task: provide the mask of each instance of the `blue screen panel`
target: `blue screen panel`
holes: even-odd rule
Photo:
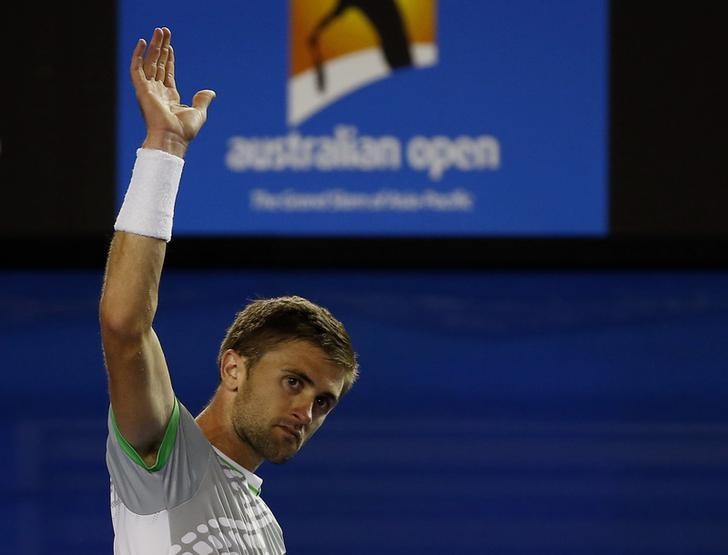
[[[138,37],[149,38],[154,26],[170,26],[177,59],[177,84],[185,104],[198,89],[211,88],[217,92],[207,123],[189,151],[175,214],[175,235],[390,236],[604,236],[608,230],[608,1],[468,0],[449,2],[430,0],[299,0],[247,3],[220,3],[200,17],[199,4],[186,0],[170,5],[121,0],[119,7],[118,202],[123,198],[137,147],[144,137],[144,127],[128,76],[129,58]]]

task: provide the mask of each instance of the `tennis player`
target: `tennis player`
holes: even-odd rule
[[[344,326],[326,309],[298,296],[255,300],[238,312],[223,337],[218,354],[219,384],[207,406],[195,418],[175,395],[163,350],[153,328],[166,245],[171,239],[174,205],[188,147],[206,121],[208,108],[216,94],[211,90],[201,90],[194,95],[190,106],[182,104],[175,83],[175,57],[169,28],[155,28],[149,43],[140,38],[132,54],[130,75],[146,126],[146,137],[137,154],[126,195],[114,226],[99,308],[104,357],[108,375],[110,402],[106,459],[111,481],[111,508],[115,555],[207,554],[285,554],[282,530],[261,496],[261,479],[254,473],[265,460],[280,464],[294,456],[317,430],[357,378],[359,364]],[[224,70],[226,60],[210,60]]]

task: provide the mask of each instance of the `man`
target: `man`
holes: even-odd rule
[[[109,379],[110,406],[106,461],[111,477],[111,501],[115,554],[158,555],[165,553],[285,553],[281,529],[260,495],[261,480],[253,473],[265,459],[279,464],[291,458],[314,433],[357,378],[357,359],[344,326],[325,309],[297,296],[254,301],[237,314],[218,350],[219,384],[208,406],[195,419],[175,397],[162,348],[152,327],[166,245],[171,237],[174,203],[187,148],[204,123],[215,92],[203,89],[194,95],[191,106],[182,105],[175,84],[175,60],[169,28],[156,28],[148,46],[141,38],[133,51],[130,74],[148,131],[137,157],[129,187],[115,225],[115,232],[109,252],[99,310],[104,355]]]

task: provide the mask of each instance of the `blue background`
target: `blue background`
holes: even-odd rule
[[[286,136],[286,83],[288,68],[288,2],[221,3],[201,14],[198,2],[146,3],[124,0],[119,3],[118,94],[118,205],[128,183],[136,145],[140,144],[145,132],[128,77],[129,56],[138,37],[148,38],[154,26],[170,26],[177,55],[177,83],[184,102],[190,102],[194,91],[213,87],[219,93],[210,110],[208,122],[190,150],[176,210],[175,228],[177,235],[342,235],[603,236],[607,233],[608,205],[608,4],[606,0],[515,0],[442,0],[438,2],[437,29],[439,61],[433,68],[399,71],[395,76],[362,88],[303,122],[297,130],[304,135],[330,135],[337,124],[355,125],[361,135],[396,135],[404,147],[412,136],[494,135],[500,142],[502,165],[498,171],[447,172],[441,181],[432,181],[422,172],[408,169],[405,155],[400,172],[309,172],[231,173],[223,164],[230,136],[269,137]],[[473,213],[398,212],[333,214],[263,213],[248,210],[248,191],[256,186],[275,191],[291,188],[304,193],[334,188],[370,192],[385,188],[407,191],[467,189],[476,197]]]
[[[325,305],[346,323],[361,357],[362,377],[310,444],[287,465],[262,465],[263,494],[284,528],[290,554],[455,553],[526,555],[652,555],[725,554],[728,550],[728,385],[728,275],[724,272],[546,272],[209,271],[170,269],[163,276],[156,324],[180,399],[194,412],[200,410],[216,386],[215,355],[232,315],[248,298],[297,292]],[[112,535],[104,452],[107,397],[97,318],[101,271],[53,271],[0,273],[0,342],[6,384],[0,389],[0,419],[4,440],[0,446],[0,554],[111,554]]]
[[[217,347],[234,311],[252,296],[301,293],[331,308],[349,327],[362,360],[362,379],[298,458],[283,466],[262,465],[263,493],[284,528],[290,554],[448,553],[462,552],[514,555],[645,555],[724,554],[728,552],[728,379],[727,375],[728,275],[725,271],[470,271],[225,271],[168,269],[163,276],[160,308],[155,325],[165,347],[178,395],[194,413],[205,404],[216,384],[214,363]],[[110,554],[112,538],[104,451],[107,396],[97,319],[101,269],[4,272],[0,273],[0,347],[6,379],[1,391],[0,554]],[[416,82],[419,89],[464,101],[454,104],[453,132],[495,130],[526,163],[517,169],[553,177],[553,203],[555,233],[581,233],[576,218],[597,222],[606,215],[603,155],[605,128],[605,66],[594,65],[591,50],[565,47],[570,38],[553,30],[562,25],[576,36],[604,40],[604,3],[560,2],[486,3],[502,19],[482,17],[486,2],[445,0],[466,10],[439,17],[440,52],[473,58],[465,43],[472,36],[499,41],[478,52],[478,60],[498,65],[507,54],[524,63],[498,69],[498,81],[476,93],[431,77],[449,71],[443,66],[410,72],[360,91],[302,125],[304,133],[330,132],[332,125],[348,119],[365,99],[383,105]],[[284,134],[285,17],[282,3],[234,4],[246,17],[236,21],[209,7],[157,4],[120,15],[119,64],[120,186],[125,186],[135,146],[144,133],[126,72],[131,45],[155,25],[171,25],[180,58],[180,88],[187,99],[196,88],[214,86],[219,94],[208,123],[189,155],[176,224],[187,230],[200,214],[220,216],[221,232],[239,211],[226,195],[244,188],[221,171],[225,140],[231,132]],[[539,190],[500,199],[507,208],[487,216],[504,227],[483,232],[503,235],[539,215]],[[429,115],[412,131],[400,119],[372,116],[357,127],[371,133],[400,124],[402,134],[449,131],[450,120],[437,121],[428,106],[399,106],[396,114]],[[559,186],[579,190],[580,184],[595,183],[594,205],[559,212]],[[572,95],[564,84],[592,74],[595,95]],[[549,163],[565,143],[582,152],[562,166]],[[542,95],[559,108],[552,115],[529,101]],[[529,182],[503,170],[497,178],[513,179],[508,195]],[[601,22],[591,31],[560,9]],[[519,103],[491,113],[487,110],[508,95]],[[210,57],[219,44],[240,55]],[[262,86],[241,87],[248,69]],[[488,191],[507,190],[487,173]],[[503,24],[520,10],[523,27]],[[247,41],[263,28],[273,40]],[[464,33],[480,24],[492,34]],[[469,64],[464,74],[477,77],[479,65]],[[539,84],[525,78],[541,66]],[[259,71],[256,59],[281,72]],[[431,222],[451,231],[461,223]],[[640,191],[645,182],[621,182]],[[319,176],[311,174],[310,187],[320,186]],[[528,139],[533,149],[515,148]],[[543,38],[528,47],[526,37]],[[552,139],[535,141],[546,130]]]

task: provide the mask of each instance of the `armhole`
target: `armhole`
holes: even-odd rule
[[[146,464],[142,457],[138,454],[134,448],[123,436],[119,430],[112,409],[111,414],[111,420],[114,433],[120,447],[129,459],[149,472],[156,472],[162,469],[166,464],[170,456],[174,446],[179,426],[180,412],[178,400],[175,398],[173,410],[160,446],[158,450],[155,462],[151,465]]]

